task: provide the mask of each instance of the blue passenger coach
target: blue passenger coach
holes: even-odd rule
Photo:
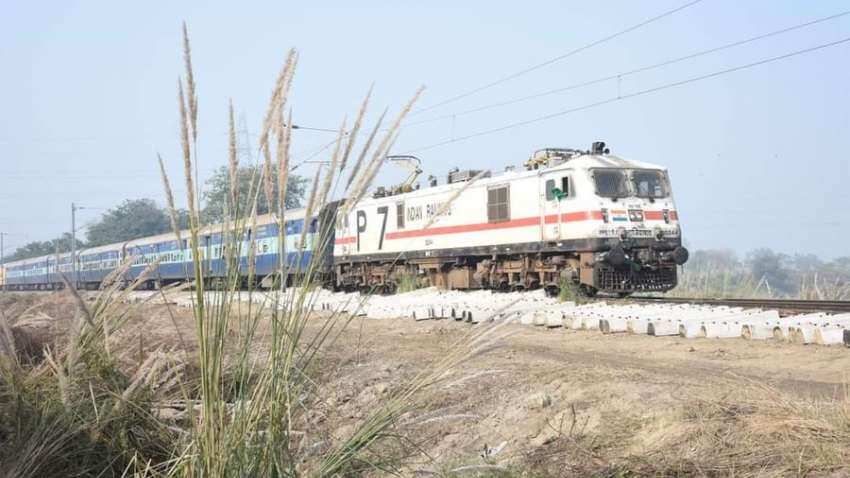
[[[49,290],[62,287],[62,274],[81,288],[95,289],[129,257],[133,258],[130,268],[121,280],[128,282],[135,280],[154,263],[142,287],[150,287],[194,278],[192,251],[189,245],[190,231],[181,231],[180,240],[172,233],[165,234],[81,250],[76,253],[76,277],[73,273],[72,254],[66,253],[12,262],[5,265],[3,276],[7,290]],[[255,248],[255,261],[254,274],[259,280],[276,272],[279,254],[284,254],[287,270],[291,276],[303,274],[317,253],[322,257],[320,275],[331,270],[334,236],[331,222],[323,242],[319,244],[319,217],[326,217],[332,220],[335,214],[335,203],[325,207],[321,213],[305,221],[305,209],[287,210],[284,215],[284,243],[280,244],[278,219],[271,215],[258,216],[252,227],[247,229],[240,247],[239,272],[247,277],[249,269],[248,260],[251,243]],[[222,235],[228,233],[222,225],[212,225],[200,230],[199,249],[203,257],[204,277],[214,279],[226,275],[226,248],[234,242]]]

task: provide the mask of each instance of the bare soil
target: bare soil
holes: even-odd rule
[[[432,462],[422,464],[425,469],[444,472],[464,465],[512,463],[548,474],[564,469],[579,474],[615,469],[617,464],[657,451],[666,434],[677,435],[671,428],[702,399],[722,399],[748,389],[808,402],[844,400],[850,367],[850,349],[842,347],[802,346],[770,342],[637,336],[517,325],[508,325],[510,334],[492,350],[463,365],[463,379],[444,384],[426,405],[421,415],[432,425],[419,436]],[[337,367],[325,378],[337,395],[327,407],[327,422],[343,429],[372,402],[447,352],[458,335],[467,332],[471,325],[447,320],[432,321],[356,319],[339,338],[327,354]]]
[[[484,476],[655,475],[773,475],[850,476],[850,465],[835,457],[850,451],[850,409],[847,398],[850,369],[850,348],[796,345],[766,341],[689,339],[553,329],[515,324],[501,330],[510,333],[485,352],[464,363],[458,373],[421,396],[418,408],[403,419],[391,444],[374,449],[376,460],[404,460],[404,475]],[[316,373],[322,399],[311,408],[305,435],[319,453],[327,444],[348,436],[369,412],[423,369],[445,355],[473,325],[447,320],[416,321],[409,319],[380,320],[356,318],[327,346]],[[160,346],[194,350],[191,310],[151,303],[121,333],[126,359],[142,361],[146,353]],[[316,315],[308,329],[315,334],[328,318]],[[53,304],[51,312],[61,316],[62,308]]]

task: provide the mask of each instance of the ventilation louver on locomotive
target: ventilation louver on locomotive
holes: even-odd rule
[[[487,172],[482,173],[482,170],[459,170],[459,168],[454,168],[448,172],[447,183],[450,184],[469,181],[481,174],[482,174],[481,179],[482,178],[490,177],[491,173]]]

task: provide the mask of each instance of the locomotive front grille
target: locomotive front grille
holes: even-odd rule
[[[669,266],[661,267],[655,270],[643,269],[636,271],[629,269],[623,269],[615,268],[605,264],[597,264],[594,273],[594,287],[601,291],[620,292],[653,291],[668,291],[677,285],[677,272],[675,266]]]

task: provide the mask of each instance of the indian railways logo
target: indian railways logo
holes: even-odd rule
[[[452,207],[451,203],[443,202],[438,202],[425,205],[423,210],[423,205],[406,207],[406,220],[412,222],[418,221],[423,219],[423,213],[424,211],[424,218],[429,220],[435,217],[446,216],[450,216],[452,213]]]

